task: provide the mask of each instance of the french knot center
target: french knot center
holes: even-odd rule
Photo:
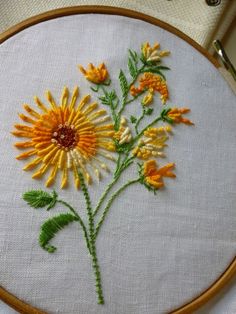
[[[64,125],[60,124],[57,129],[53,131],[51,141],[59,147],[60,147],[66,150],[73,149],[78,139],[78,135],[77,135],[73,125],[69,126],[65,124]]]

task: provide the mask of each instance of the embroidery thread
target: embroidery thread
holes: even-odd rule
[[[32,190],[23,194],[23,199],[33,208],[45,208],[50,211],[58,204],[63,205],[68,211],[47,219],[41,227],[39,237],[39,245],[48,252],[53,253],[57,248],[49,243],[58,232],[71,223],[78,223],[82,230],[91,260],[95,278],[95,285],[99,305],[104,303],[100,270],[96,250],[96,240],[114,200],[128,187],[135,184],[141,184],[150,191],[156,192],[165,186],[165,178],[175,178],[174,169],[175,163],[168,163],[162,166],[154,160],[165,157],[164,149],[172,130],[171,126],[180,123],[193,126],[193,122],[182,115],[189,113],[189,108],[161,108],[159,115],[152,117],[154,110],[155,94],[160,94],[160,98],[163,105],[169,100],[169,93],[166,78],[163,72],[170,69],[161,64],[162,58],[169,55],[169,50],[159,50],[160,46],[157,42],[153,47],[147,42],[142,45],[140,53],[130,49],[127,63],[130,79],[124,70],[120,70],[118,78],[120,86],[120,93],[111,87],[111,78],[106,66],[103,62],[97,67],[90,63],[87,69],[80,65],[79,69],[87,80],[92,83],[91,90],[98,96],[98,100],[110,110],[110,117],[104,109],[97,109],[97,102],[90,103],[90,95],[84,96],[77,107],[78,87],[75,88],[70,101],[68,88],[64,89],[61,97],[61,101],[58,106],[49,91],[46,95],[51,107],[46,107],[36,96],[35,103],[43,113],[39,113],[27,105],[23,105],[29,116],[20,113],[20,118],[29,125],[16,124],[12,135],[29,138],[29,141],[16,143],[16,148],[28,150],[20,155],[16,159],[27,159],[33,156],[37,156],[25,166],[24,170],[37,169],[32,178],[41,178],[51,167],[51,173],[46,182],[47,187],[53,184],[59,169],[62,173],[61,189],[68,185],[68,172],[73,171],[75,186],[80,187],[84,197],[87,216],[87,220],[81,218],[80,214],[67,202],[59,198],[56,192],[49,193],[41,190]],[[111,181],[105,188],[96,206],[92,206],[88,184],[92,183],[92,178],[88,169],[92,169],[100,180],[102,169],[109,171],[108,167],[103,159],[109,159],[115,162],[115,168],[113,172]],[[132,165],[137,167],[137,176],[120,186],[111,195],[111,191],[127,168]],[[124,115],[126,107],[139,100],[142,111],[139,117],[131,116],[129,120]],[[157,127],[158,122],[162,122],[161,126]],[[110,123],[104,123],[110,119]]]
[[[29,148],[30,150],[21,154],[16,157],[18,160],[27,159],[32,156],[37,156],[34,160],[29,162],[23,169],[27,171],[35,169],[38,165],[42,166],[33,174],[32,178],[37,179],[42,177],[45,173],[51,169],[51,173],[46,182],[46,187],[51,186],[54,182],[59,171],[62,173],[61,188],[65,188],[68,184],[69,171],[73,172],[75,185],[78,189],[80,185],[80,181],[77,171],[78,167],[82,173],[88,184],[92,184],[92,177],[88,169],[90,167],[99,180],[101,176],[101,170],[110,171],[105,162],[100,160],[97,155],[104,159],[116,160],[109,152],[115,152],[115,146],[111,138],[114,134],[113,123],[103,124],[111,119],[104,109],[98,109],[98,104],[95,102],[90,103],[90,95],[83,96],[77,107],[77,100],[79,92],[78,87],[75,87],[70,102],[69,99],[69,90],[65,87],[62,93],[60,105],[57,105],[49,90],[46,94],[48,100],[51,108],[46,107],[36,96],[34,100],[42,112],[38,113],[28,105],[23,105],[29,116],[19,113],[19,117],[25,122],[32,125],[15,124],[15,130],[11,133],[16,136],[29,138],[28,142],[19,142],[14,145],[18,148]]]

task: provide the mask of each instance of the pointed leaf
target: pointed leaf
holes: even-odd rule
[[[132,124],[136,123],[137,119],[135,116],[131,115],[130,118],[130,120]]]
[[[120,70],[119,77],[120,85],[123,97],[124,96],[126,96],[128,92],[129,89],[127,80],[122,70]]]
[[[146,115],[151,115],[152,114],[154,109],[152,108],[148,108],[145,112]]]
[[[70,223],[76,221],[78,221],[78,218],[73,215],[69,213],[63,213],[59,215],[49,219],[44,223],[41,227],[39,238],[39,243],[42,248],[50,253],[53,253],[56,249],[57,248],[49,244],[50,240],[54,237],[57,232],[61,230]]]
[[[135,78],[137,74],[137,69],[135,65],[132,61],[130,57],[128,60],[128,66],[130,74],[132,78]]]
[[[44,191],[40,190],[30,190],[32,191],[25,192],[23,195],[23,199],[32,207],[37,209],[38,208],[42,208],[46,206],[48,206],[47,210],[48,210],[55,206],[55,205],[57,201],[57,193],[54,191],[50,194]]]
[[[161,70],[170,70],[170,68],[166,66],[157,66],[154,68]]]
[[[129,49],[129,53],[132,60],[136,65],[138,62],[138,56],[136,51],[131,51],[133,50]]]

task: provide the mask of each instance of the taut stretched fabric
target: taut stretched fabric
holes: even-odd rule
[[[1,284],[18,297],[50,313],[116,314],[148,314],[165,313],[190,301],[216,280],[234,258],[236,250],[236,218],[235,214],[236,180],[235,158],[236,154],[236,115],[235,96],[217,70],[207,59],[181,39],[153,25],[124,17],[88,14],[65,17],[42,23],[25,30],[0,45],[0,106],[1,110],[0,121],[0,178],[0,205],[1,209],[0,224],[0,272]],[[37,242],[40,223],[54,212],[36,211],[27,206],[20,197],[26,189],[43,188],[43,182],[32,180],[30,174],[21,170],[24,163],[14,160],[18,152],[13,146],[15,139],[10,134],[14,123],[18,122],[17,112],[21,112],[23,102],[32,104],[34,94],[42,98],[46,89],[50,89],[57,101],[65,84],[71,89],[76,85],[80,85],[81,95],[91,92],[89,86],[77,69],[77,64],[98,63],[104,61],[118,90],[117,76],[120,68],[126,69],[127,48],[138,49],[143,41],[159,41],[163,48],[170,50],[172,54],[163,62],[172,69],[166,74],[170,91],[170,106],[189,107],[195,126],[187,128],[181,125],[175,128],[173,136],[169,142],[167,161],[175,162],[177,179],[168,181],[167,188],[155,196],[139,185],[130,187],[114,203],[99,236],[97,244],[106,304],[97,306],[89,257],[84,247],[84,241],[77,226],[72,226],[59,233],[54,241],[59,251],[50,255],[39,247]],[[72,187],[59,193],[85,215],[82,195]],[[90,187],[93,201],[97,200],[111,178],[108,174],[101,183]],[[125,113],[128,117],[141,111],[138,101]],[[134,169],[130,169],[122,180],[135,177]],[[154,106],[162,106],[160,102]]]

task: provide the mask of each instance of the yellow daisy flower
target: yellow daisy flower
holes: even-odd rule
[[[37,97],[34,98],[36,105],[41,110],[40,114],[25,103],[24,108],[29,115],[19,114],[19,118],[28,124],[15,124],[15,130],[11,133],[18,137],[28,138],[28,141],[15,143],[15,146],[20,149],[30,149],[16,157],[19,160],[29,158],[35,156],[23,169],[30,170],[37,168],[32,178],[41,178],[46,172],[51,171],[45,185],[49,188],[54,182],[59,171],[62,175],[61,184],[61,188],[65,188],[68,185],[69,171],[73,172],[75,185],[78,188],[80,184],[77,169],[80,169],[88,183],[93,182],[88,169],[92,169],[98,178],[100,178],[100,168],[109,171],[107,166],[104,162],[97,158],[98,155],[111,160],[116,159],[106,151],[114,151],[115,147],[112,138],[114,132],[112,123],[103,124],[110,119],[104,109],[96,110],[99,105],[95,102],[90,104],[90,95],[84,96],[77,107],[76,104],[79,92],[76,86],[69,102],[69,90],[65,87],[62,93],[61,100],[61,104],[57,104],[49,91],[46,92],[46,96],[49,103],[50,107],[45,106]]]
[[[137,146],[132,151],[133,155],[143,160],[147,160],[151,157],[165,157],[163,150],[166,145],[166,142],[169,138],[167,134],[171,132],[171,127],[169,126],[164,126],[166,127],[153,128],[155,127],[147,129],[144,133],[144,136],[140,139]]]

